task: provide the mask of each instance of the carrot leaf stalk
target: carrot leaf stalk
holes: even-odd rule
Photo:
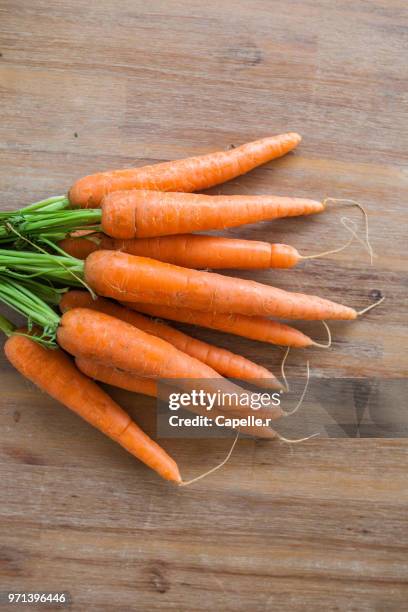
[[[7,211],[0,211],[0,221],[18,216],[24,214],[36,212],[40,211],[45,212],[52,212],[64,210],[70,206],[70,202],[66,196],[55,196],[27,205],[27,206],[17,210]]]
[[[39,342],[48,346],[56,346],[56,332],[59,324],[60,318],[56,312],[46,303],[23,284],[2,274],[0,276],[0,300],[5,304],[27,318],[29,330],[35,325],[42,327],[43,333],[39,336],[35,335],[34,339],[38,339]]]
[[[39,298],[51,306],[58,306],[64,293],[68,291],[69,287],[57,288],[49,283],[44,283],[30,279],[19,279],[19,284],[29,290]],[[9,271],[9,276],[14,277],[11,275]]]
[[[10,322],[7,318],[0,314],[0,330],[8,337],[12,335],[15,329],[15,328],[14,324]]]
[[[21,251],[6,249],[0,249],[0,268],[7,271],[7,275],[11,274],[17,278],[28,279],[41,276],[42,278],[77,286],[82,285],[81,276],[83,273],[84,263],[66,254],[62,256],[40,252]]]
[[[20,235],[36,239],[48,236],[64,237],[74,229],[76,230],[85,228],[91,230],[100,231],[101,210],[59,210],[59,211],[21,212],[5,219],[0,220],[0,242],[6,242],[15,241]]]

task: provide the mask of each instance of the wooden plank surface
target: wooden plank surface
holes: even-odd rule
[[[373,248],[378,255],[372,268],[360,244],[332,258],[306,262],[293,272],[263,271],[242,275],[290,289],[321,294],[362,309],[381,291],[388,298],[382,306],[354,324],[333,324],[333,348],[309,353],[313,376],[405,377],[408,369],[406,298],[408,276],[406,262],[407,144],[407,6],[402,0],[335,2],[329,0],[173,1],[0,0],[0,188],[2,208],[13,208],[52,194],[62,193],[81,175],[102,169],[155,162],[220,149],[269,134],[296,129],[305,137],[299,150],[214,191],[222,193],[270,193],[359,199],[368,209]],[[296,447],[255,441],[241,441],[227,467],[192,488],[177,490],[166,485],[110,442],[21,379],[1,357],[0,367],[0,590],[64,590],[72,593],[72,610],[404,610],[408,600],[407,443],[403,440],[312,440]],[[333,205],[324,216],[255,225],[231,231],[234,236],[291,243],[307,255],[342,244],[347,237],[339,219],[346,214],[364,226],[357,210]],[[228,440],[167,440],[162,443],[177,459],[186,477],[196,475],[224,458]],[[283,353],[273,347],[198,330],[195,335],[240,352],[270,368],[278,368]],[[154,402],[112,389],[112,393],[149,432],[154,432]],[[288,368],[291,376],[304,373],[305,353],[292,351]],[[302,328],[323,339],[323,330],[317,324],[303,324]]]

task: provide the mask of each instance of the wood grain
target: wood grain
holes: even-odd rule
[[[192,1],[86,0],[0,0],[0,186],[3,208],[13,208],[51,194],[63,193],[81,175],[107,168],[165,160],[223,148],[269,134],[295,129],[305,137],[298,151],[213,191],[223,193],[270,193],[359,199],[368,209],[373,247],[378,255],[373,266],[359,243],[333,258],[309,261],[294,271],[261,271],[243,275],[282,287],[320,294],[362,308],[381,290],[387,302],[354,325],[333,324],[333,350],[309,352],[313,376],[406,377],[408,370],[406,303],[407,281],[406,251],[407,151],[407,7],[401,0],[338,2],[315,0]],[[297,447],[242,440],[226,468],[191,488],[178,491],[164,484],[110,442],[21,379],[0,357],[1,410],[0,415],[0,590],[67,590],[72,594],[72,610],[359,610],[404,610],[408,599],[407,444],[404,440],[313,440]],[[347,239],[339,219],[346,214],[363,226],[357,209],[333,205],[325,216],[260,224],[232,230],[234,236],[291,243],[307,255],[342,244]],[[163,444],[178,460],[186,478],[202,472],[224,457],[229,441],[163,440]],[[283,354],[276,348],[196,329],[196,335],[241,353],[276,370]],[[148,432],[154,432],[154,401],[111,390]],[[289,375],[303,374],[306,353],[292,351],[289,363]],[[324,333],[317,323],[301,327],[321,339]]]

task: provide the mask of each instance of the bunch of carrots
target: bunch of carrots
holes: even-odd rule
[[[183,380],[200,379],[209,390],[240,391],[240,387],[228,379],[247,381],[266,388],[280,389],[282,385],[272,372],[246,358],[193,338],[157,318],[193,324],[281,346],[303,348],[320,345],[297,329],[269,317],[306,320],[355,319],[364,312],[315,296],[289,292],[253,281],[234,278],[207,271],[222,268],[290,268],[306,257],[290,246],[193,233],[239,226],[246,223],[323,212],[327,203],[303,198],[268,196],[213,196],[196,193],[237,177],[296,148],[302,138],[294,132],[252,142],[230,150],[172,162],[95,174],[78,180],[66,196],[50,198],[15,211],[0,214],[0,299],[27,319],[25,328],[17,329],[2,316],[0,327],[6,335],[5,355],[24,376],[114,440],[167,480],[184,485],[176,462],[132,421],[128,414],[97,385],[96,381],[156,397],[158,378]],[[271,428],[248,428],[247,433],[272,439],[279,435]],[[272,405],[265,413],[277,419],[285,413]],[[244,414],[239,404],[231,407],[231,414]]]

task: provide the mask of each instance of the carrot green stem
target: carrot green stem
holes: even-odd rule
[[[60,302],[62,295],[70,289],[68,287],[60,288],[56,288],[52,286],[49,281],[47,284],[30,279],[25,279],[23,280],[19,280],[19,284],[21,285],[33,293],[39,298],[48,304],[54,306],[58,306]],[[8,271],[8,276],[14,277],[15,276]]]
[[[17,210],[8,211],[4,211],[0,212],[0,219],[7,219],[14,216],[37,211],[51,211],[64,210],[70,206],[70,202],[66,196],[55,196],[31,204],[27,206]]]
[[[31,232],[42,231],[46,231],[50,229],[60,231],[75,229],[81,227],[100,222],[102,213],[101,209],[86,209],[84,210],[67,210],[54,212],[32,213],[24,213],[21,220],[16,222],[12,221],[12,224],[17,226],[21,231]]]
[[[27,320],[29,330],[35,325],[41,327],[43,331],[40,336],[33,334],[31,337],[36,340],[47,346],[56,346],[56,333],[60,320],[59,316],[48,304],[35,294],[26,286],[0,273],[0,300],[5,304],[17,312],[24,316]]]
[[[30,278],[37,276],[53,281],[75,286],[80,286],[84,284],[83,276],[84,274],[84,262],[68,255],[56,255],[43,252],[18,251],[5,249],[0,249],[0,269],[11,272],[14,276],[18,274],[21,278]]]
[[[64,236],[73,230],[84,229],[89,229],[95,231],[100,231],[101,214],[101,210],[66,210],[31,212],[21,212],[4,219],[0,219],[0,240],[4,242],[8,242],[16,240],[13,230],[17,233],[31,238],[40,237],[41,235],[54,234],[63,234]]]
[[[0,299],[9,306],[28,318],[45,329],[55,330],[58,326],[60,317],[51,307],[29,289],[26,285],[8,277],[0,274]]]
[[[8,337],[12,335],[15,329],[15,327],[13,323],[12,323],[2,315],[0,313],[0,330]]]

